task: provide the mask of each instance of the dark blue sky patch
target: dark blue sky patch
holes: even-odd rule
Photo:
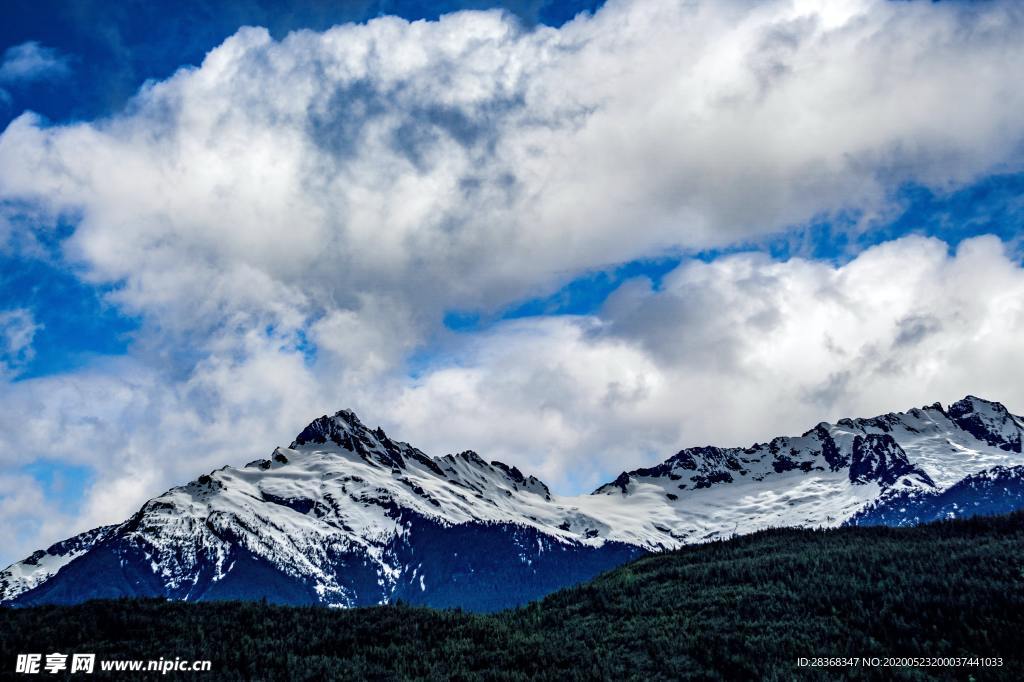
[[[113,355],[125,353],[138,321],[123,314],[103,299],[109,288],[92,286],[84,283],[71,272],[41,260],[0,256],[0,310],[22,308],[30,310],[39,327],[33,339],[34,357],[18,376],[22,379],[68,371],[83,365],[96,355]]]
[[[724,255],[746,251],[764,251],[779,261],[797,257],[843,264],[872,246],[910,235],[938,238],[947,243],[952,254],[963,240],[986,234],[996,235],[1005,243],[1012,256],[1019,259],[1024,255],[1024,173],[989,176],[950,192],[940,192],[920,185],[908,184],[899,188],[891,198],[896,211],[886,219],[865,220],[860,212],[854,211],[843,214],[819,218],[757,242],[741,243],[719,249],[710,249],[691,255],[707,263]]]
[[[483,321],[483,316],[477,312],[468,312],[450,311],[444,314],[443,322],[444,326],[453,331],[463,332],[464,331],[475,331],[479,329]]]
[[[542,315],[581,315],[594,313],[599,309],[607,297],[625,281],[638,277],[645,277],[650,280],[654,289],[660,288],[663,277],[678,266],[683,258],[679,256],[670,256],[662,258],[632,261],[606,270],[586,274],[573,280],[549,296],[533,299],[511,307],[502,314],[503,320]]]
[[[1010,250],[1019,258],[1024,244],[1024,173],[989,176],[951,193],[943,194],[918,186],[905,186],[898,195],[905,210],[897,220],[879,227],[868,237],[872,244],[912,233],[937,237],[947,242],[952,250],[963,240],[981,234],[994,234],[1007,243]]]

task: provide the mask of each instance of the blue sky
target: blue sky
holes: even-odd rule
[[[547,2],[194,2],[15,2],[0,30],[0,376],[7,412],[0,421],[7,474],[0,481],[0,516],[18,520],[6,542],[20,551],[129,514],[144,499],[211,468],[264,454],[322,412],[348,407],[435,455],[470,447],[538,474],[560,491],[578,492],[695,443],[741,444],[850,414],[873,413],[975,393],[1023,405],[1012,335],[1019,325],[1024,193],[1020,10],[1012,3],[797,3]],[[458,9],[493,9],[506,14],[443,16]]]

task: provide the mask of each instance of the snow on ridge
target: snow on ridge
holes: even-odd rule
[[[10,565],[0,573],[0,603],[6,602],[20,594],[41,584],[57,573],[61,568],[88,551],[96,544],[112,533],[116,526],[111,525],[95,528],[55,544],[45,550],[38,550],[25,559]]]
[[[865,444],[872,445],[869,458],[885,452],[886,467],[850,479],[878,478],[885,486],[896,484],[927,488],[948,486],[968,475],[994,466],[1020,464],[1019,434],[1024,433],[1024,419],[1010,414],[1001,404],[969,396],[950,407],[953,417],[938,403],[900,413],[890,413],[868,418],[842,418],[835,425],[823,422],[800,436],[780,437],[745,448],[692,447],[684,449],[655,467],[624,472],[614,481],[598,488],[593,494],[627,493],[631,482],[672,480],[676,489],[668,492],[679,497],[685,491],[745,480],[761,481],[798,468],[808,474],[837,471],[857,464],[858,450],[865,453]],[[975,428],[965,428],[971,415],[978,413],[984,416]]]
[[[841,419],[835,424],[821,423],[798,437],[781,437],[746,448],[686,448],[654,467],[626,472],[589,495],[563,496],[552,493],[543,482],[501,462],[489,462],[470,450],[435,458],[362,423],[352,410],[344,410],[314,419],[290,445],[240,467],[223,467],[151,500],[115,531],[124,542],[141,549],[170,592],[185,599],[211,565],[214,583],[232,571],[231,553],[239,548],[272,564],[282,573],[313,585],[323,604],[350,605],[352,597],[336,575],[338,557],[358,555],[370,563],[382,588],[394,587],[404,570],[389,548],[408,533],[410,514],[446,526],[468,523],[516,525],[535,529],[555,543],[599,547],[611,540],[656,550],[740,534],[771,526],[837,526],[889,490],[938,490],[986,469],[1023,463],[1013,439],[1023,422],[1000,405],[969,396],[945,410],[939,404],[865,419]],[[77,550],[45,555],[34,569],[30,558],[0,573],[0,602],[46,581],[93,545],[83,538]]]

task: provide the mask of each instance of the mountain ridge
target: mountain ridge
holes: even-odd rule
[[[404,600],[414,603],[475,607],[487,610],[513,605],[590,576],[638,555],[775,526],[839,526],[879,499],[925,497],[992,467],[1024,465],[1020,452],[1024,421],[999,404],[969,396],[945,409],[939,404],[868,418],[823,422],[799,436],[777,438],[745,448],[687,447],[658,465],[626,472],[585,496],[554,495],[543,482],[499,461],[489,463],[472,450],[435,458],[362,423],[351,409],[316,418],[288,446],[240,467],[222,467],[150,500],[125,522],[77,536],[16,563],[0,573],[0,601],[18,604],[74,601],[103,596],[165,596],[183,600],[268,597],[283,602],[354,606]],[[470,594],[487,589],[507,593],[479,604]]]

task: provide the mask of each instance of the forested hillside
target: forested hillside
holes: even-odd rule
[[[636,560],[579,587],[564,590],[523,608],[487,615],[394,606],[347,610],[245,603],[169,603],[155,600],[91,602],[80,606],[0,610],[0,648],[3,652],[3,676],[13,676],[17,652],[95,652],[98,658],[163,658],[212,659],[212,673],[181,675],[190,679],[602,679],[935,679],[1020,680],[1024,674],[1024,512],[1006,516],[943,522],[915,528],[844,528],[833,530],[774,530]],[[797,659],[823,656],[878,657],[1002,657],[1002,668],[903,668],[857,667],[823,671],[797,667]]]

